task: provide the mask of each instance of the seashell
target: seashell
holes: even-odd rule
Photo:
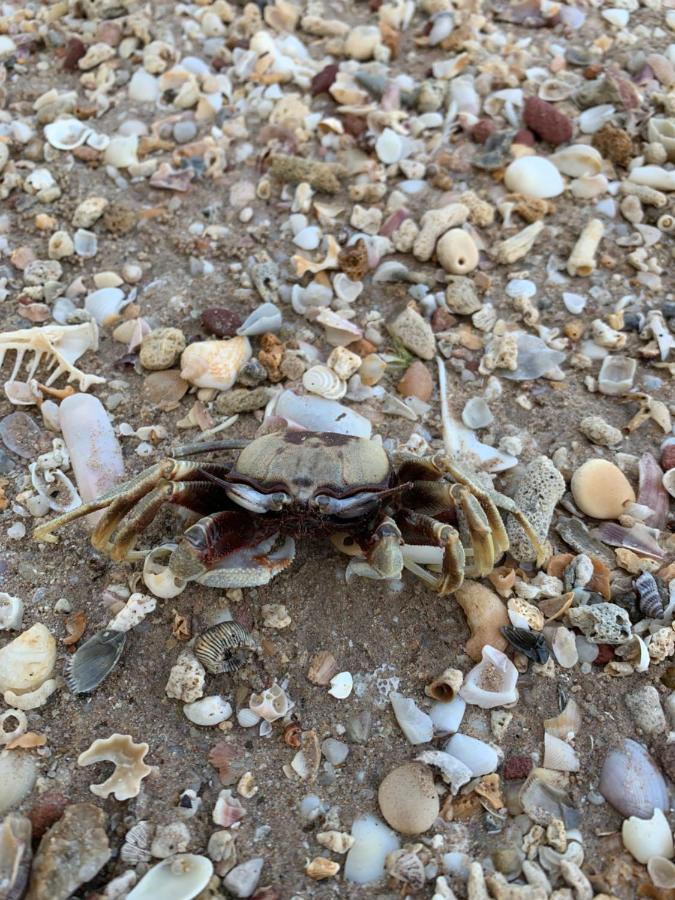
[[[347,434],[358,437],[370,438],[372,431],[372,425],[369,419],[340,403],[313,396],[299,396],[289,390],[284,390],[273,399],[266,409],[266,419],[272,416],[278,416],[303,428],[314,431]]]
[[[616,647],[615,652],[615,656],[628,663],[638,672],[645,672],[649,667],[651,660],[648,647],[644,640],[638,634],[633,634],[625,643]]]
[[[240,725],[245,728],[253,727],[259,723],[261,719],[259,715],[249,708],[242,708],[237,713],[237,720]]]
[[[350,672],[346,671],[337,673],[330,681],[330,688],[328,693],[337,699],[345,699],[350,696],[353,688],[353,677]]]
[[[372,816],[364,816],[353,820],[351,835],[354,839],[354,843],[347,855],[344,868],[344,876],[347,881],[359,884],[370,884],[379,880],[384,876],[385,868],[385,860],[388,854],[399,849],[400,843],[397,835],[381,821]]]
[[[430,742],[433,736],[433,724],[431,718],[419,708],[411,698],[407,698],[396,692],[390,692],[389,697],[396,719],[406,737],[411,744],[418,744]]]
[[[149,552],[144,559],[143,574],[144,583],[154,596],[164,599],[172,598],[179,595],[187,587],[187,582],[177,577],[171,570],[168,563],[169,558],[177,546],[174,542],[158,546]]]
[[[301,229],[293,236],[293,243],[301,249],[309,251],[317,249],[322,239],[322,231],[317,225],[311,225]]]
[[[603,522],[595,532],[603,543],[632,550],[643,555],[651,556],[657,559],[663,559],[663,552],[650,529],[639,521],[630,528],[623,527],[612,522]]]
[[[0,745],[5,745],[20,737],[27,732],[28,725],[27,718],[24,711],[17,709],[9,709],[0,715]],[[9,722],[9,727],[10,728],[4,723]],[[13,723],[16,723],[13,728],[11,727]]]
[[[135,744],[130,735],[115,733],[108,738],[95,740],[87,750],[80,754],[77,761],[79,766],[87,766],[101,762],[112,762],[115,766],[113,774],[101,784],[90,784],[90,791],[99,797],[106,798],[112,794],[119,801],[126,800],[139,795],[141,782],[153,770],[142,761],[150,748],[147,743]]]
[[[565,741],[575,737],[581,728],[582,720],[580,708],[574,699],[570,699],[561,713],[557,716],[543,721],[544,728],[546,733]]]
[[[513,161],[507,168],[504,175],[504,183],[507,189],[511,192],[537,199],[551,198],[559,195],[563,192],[565,185],[556,166],[546,158],[534,156],[524,156]]]
[[[228,340],[213,340],[194,343],[185,348],[181,356],[181,378],[198,387],[226,391],[232,387],[241,370],[251,357],[252,351],[248,337],[238,336]]]
[[[235,651],[244,648],[250,650],[256,649],[256,644],[249,632],[241,625],[232,621],[225,621],[209,628],[196,639],[194,646],[194,655],[210,674],[233,673],[243,665],[243,659]]]
[[[432,705],[430,713],[435,733],[453,733],[459,730],[466,708],[466,703],[461,697],[457,696],[449,702],[437,702]]]
[[[410,279],[410,269],[400,261],[388,260],[381,263],[373,274],[372,279],[372,283],[389,283],[408,282]]]
[[[640,457],[639,468],[639,478],[638,503],[648,508],[649,512],[643,520],[646,524],[659,529],[665,528],[668,514],[669,504],[668,497],[663,485],[663,472],[653,455],[647,452]]]
[[[203,726],[215,726],[225,721],[231,717],[232,713],[232,705],[219,695],[214,695],[183,705],[183,712],[188,719],[195,724]]]
[[[335,295],[342,301],[346,303],[353,303],[359,296],[363,290],[364,284],[360,281],[353,281],[343,272],[338,272],[334,277],[332,282]]]
[[[138,164],[138,156],[137,156],[139,140],[138,135],[133,134],[129,135],[117,135],[113,136],[105,149],[103,158],[105,165],[109,165],[117,168],[127,168]]]
[[[634,816],[627,818],[622,825],[622,839],[625,847],[638,862],[645,864],[653,857],[672,858],[675,852],[669,824],[662,810],[657,807],[650,818],[641,818]]]
[[[537,633],[525,628],[509,626],[503,626],[500,631],[512,646],[524,654],[530,659],[537,663],[542,664],[546,663],[549,657],[549,650],[544,637],[542,633]]]
[[[40,687],[35,690],[18,694],[11,690],[5,691],[3,695],[4,702],[15,708],[27,711],[38,708],[46,703],[49,698],[59,687],[59,682],[55,679],[47,679]]]
[[[534,380],[559,366],[566,358],[565,353],[549,348],[543,340],[534,335],[523,332],[518,332],[513,334],[517,341],[517,367],[513,370],[505,370],[499,373],[509,380]]]
[[[428,696],[445,704],[447,704],[455,698],[463,682],[463,674],[460,669],[449,668],[444,670],[441,674],[425,687],[425,692]]]
[[[594,175],[582,176],[573,180],[570,184],[570,191],[573,196],[580,199],[592,199],[600,196],[606,193],[609,189],[609,183],[607,177],[603,174],[598,174]]]
[[[0,826],[0,896],[5,900],[18,900],[25,895],[31,868],[32,854],[31,846],[32,828],[30,819],[20,814],[12,813],[5,818]]]
[[[543,767],[563,772],[577,772],[580,768],[580,760],[575,750],[565,741],[547,732],[544,734],[544,754]]]
[[[460,228],[453,228],[443,234],[436,245],[436,254],[438,261],[445,270],[456,275],[464,275],[472,271],[477,267],[479,260],[479,253],[477,245],[469,233]]]
[[[338,400],[345,396],[347,389],[346,383],[331,369],[323,365],[316,365],[305,371],[302,379],[304,387],[308,391],[329,400]]]
[[[487,403],[483,398],[473,397],[467,401],[462,412],[462,420],[467,427],[474,429],[483,428],[488,426],[494,421],[494,417]]]
[[[660,461],[661,467],[665,473],[666,472],[675,467],[675,437],[668,437],[663,442],[661,446],[661,454]]]
[[[59,469],[52,469],[45,472],[39,469],[37,463],[30,463],[29,468],[32,485],[40,497],[45,499],[49,509],[59,512],[68,512],[82,505],[82,500],[71,480]]]
[[[315,321],[324,326],[325,330],[325,335],[327,342],[333,346],[345,346],[361,338],[363,333],[354,323],[327,308],[321,308],[316,316]]]
[[[92,129],[76,118],[64,118],[51,122],[44,127],[44,135],[50,145],[57,149],[66,151],[75,149],[83,144],[91,133]]]
[[[69,658],[66,679],[68,686],[73,693],[80,694],[89,693],[101,684],[118,662],[125,647],[127,633],[123,631],[113,631],[105,629],[97,633],[78,648],[74,655]]]
[[[639,595],[639,607],[641,612],[649,618],[658,619],[662,618],[664,613],[664,605],[656,582],[653,575],[648,572],[643,572],[639,577],[634,580],[633,584]]]
[[[648,123],[648,136],[650,142],[662,144],[667,153],[667,157],[670,162],[675,162],[675,120],[671,118],[651,117]]]
[[[489,645],[485,645],[482,649],[482,661],[469,671],[458,694],[469,704],[476,705],[484,709],[489,709],[517,702],[518,696],[516,685],[518,677],[518,671],[505,654]]]
[[[242,819],[246,811],[238,798],[234,796],[231,789],[222,789],[219,794],[212,814],[213,822],[224,827],[229,827]]]
[[[364,385],[371,386],[376,385],[382,378],[387,367],[386,363],[381,357],[374,353],[370,353],[365,357],[358,371],[359,377]]]
[[[502,754],[490,744],[464,734],[455,733],[444,746],[444,751],[457,759],[469,769],[472,777],[477,777],[489,774],[495,771],[500,763]]]
[[[249,708],[261,718],[268,722],[272,722],[284,717],[293,707],[294,705],[285,692],[276,682],[271,687],[260,693],[253,693],[250,698],[249,703]]]
[[[305,315],[308,311],[314,307],[324,307],[329,306],[333,298],[333,292],[329,286],[318,282],[311,282],[307,287],[303,287],[295,283],[291,290],[291,300],[292,306],[295,312],[300,315]]]
[[[547,769],[539,768],[532,771],[526,780],[519,793],[519,799],[524,811],[536,823],[547,827],[553,818],[562,820],[569,829],[577,827],[579,822],[578,812],[572,807],[570,799],[563,789],[567,777]]]
[[[278,332],[282,324],[282,312],[276,304],[269,302],[262,304],[251,313],[237,330],[237,335],[247,337],[255,336],[263,334],[267,332]]]
[[[432,750],[430,751],[425,751],[416,757],[416,761],[438,768],[441,772],[442,777],[445,782],[451,786],[451,791],[453,795],[457,793],[460,788],[471,780],[472,775],[471,770],[467,765],[451,754],[444,751]]]
[[[675,497],[675,468],[672,468],[664,473],[662,481],[663,486],[668,493],[671,497]]]
[[[155,900],[160,897],[164,900],[191,900],[203,891],[209,883],[213,874],[213,863],[205,856],[181,853],[163,860],[148,871],[139,882],[126,896],[127,900]]]
[[[618,467],[606,460],[600,459],[591,459],[580,466],[574,473],[571,480],[571,491],[575,502],[580,510],[593,518],[604,519],[615,519],[623,513],[625,503],[634,502],[636,498],[633,489],[625,476]]]
[[[650,818],[656,809],[666,811],[669,807],[669,798],[666,784],[656,764],[645,748],[640,744],[630,739],[624,739],[619,745],[610,749],[604,761],[600,776],[599,791],[607,801],[624,817],[636,816],[645,819]]]
[[[19,630],[21,626],[24,610],[24,605],[22,600],[5,592],[0,592],[0,630]]]
[[[612,396],[623,396],[631,390],[637,369],[637,360],[628,357],[607,355],[603,361],[598,378],[598,385],[601,393]]]
[[[34,787],[37,779],[37,768],[34,759],[27,753],[16,750],[14,751],[4,751],[0,756],[0,816],[4,816],[8,812],[20,804],[30,794]]]
[[[600,130],[606,124],[612,121],[615,115],[616,109],[610,104],[603,104],[585,109],[579,116],[577,120],[578,126],[582,133],[587,134],[592,134]]]
[[[385,128],[379,136],[375,144],[375,151],[380,161],[386,165],[391,165],[400,161],[404,152],[404,144],[401,136],[390,128]]]
[[[645,166],[639,166],[631,169],[628,176],[628,180],[636,184],[643,185],[662,191],[671,191],[675,190],[675,171],[665,169],[656,165],[647,165]]]
[[[577,646],[573,632],[569,629],[565,627],[557,627],[554,636],[552,643],[552,649],[558,663],[564,668],[571,668],[576,665],[579,659]],[[556,617],[561,616],[564,611],[569,608],[574,598],[573,591],[567,595],[569,603],[563,607],[556,613]]]
[[[650,878],[654,886],[662,890],[669,890],[671,891],[675,889],[675,864],[668,859],[662,856],[652,856],[647,862],[647,870]]]
[[[596,175],[602,171],[603,160],[599,150],[587,144],[574,144],[557,151],[549,157],[550,162],[554,164],[561,174],[574,178],[579,178]]]
[[[11,690],[19,694],[36,690],[51,676],[56,662],[56,641],[44,625],[37,623],[0,649],[0,693]]]

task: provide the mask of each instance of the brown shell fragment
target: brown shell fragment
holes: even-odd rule
[[[338,264],[341,269],[352,281],[357,282],[362,280],[369,268],[367,247],[363,239],[359,239],[356,243],[341,250],[338,256]]]
[[[82,611],[76,611],[69,616],[65,621],[65,626],[68,632],[68,636],[62,639],[65,646],[71,646],[77,643],[81,638],[86,628],[87,619],[86,614]]]

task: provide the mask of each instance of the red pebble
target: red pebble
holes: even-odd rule
[[[594,661],[594,665],[603,666],[613,660],[615,655],[614,649],[611,645],[605,644],[598,644],[598,655]]]
[[[312,78],[311,85],[311,95],[315,96],[328,91],[336,79],[338,71],[338,64],[330,64],[326,66]]]
[[[490,136],[496,129],[496,125],[492,120],[484,118],[478,121],[470,130],[470,137],[473,142],[479,144],[484,144]]]
[[[523,115],[523,121],[528,128],[543,140],[555,146],[569,141],[573,134],[573,126],[571,120],[554,106],[546,101],[536,97],[530,97],[526,100]]]
[[[85,55],[86,51],[86,46],[79,38],[73,37],[68,42],[65,49],[65,54],[63,58],[63,68],[67,71],[77,71],[79,59]]]
[[[535,142],[535,138],[531,131],[527,129],[520,129],[516,134],[513,141],[514,144],[519,144],[531,147],[533,147]]]
[[[433,312],[431,319],[431,325],[432,329],[435,333],[447,331],[448,330],[457,323],[457,319],[444,308],[439,307]]]
[[[506,780],[518,780],[525,779],[529,774],[533,767],[533,762],[530,756],[513,756],[506,759],[503,768],[503,778]]]
[[[39,840],[43,835],[55,822],[59,820],[70,801],[65,795],[55,790],[49,790],[41,796],[27,812],[27,816],[30,820],[32,825],[32,836],[34,840]]]
[[[202,328],[220,338],[234,336],[242,323],[241,317],[235,311],[225,308],[215,307],[204,310],[201,315]]]

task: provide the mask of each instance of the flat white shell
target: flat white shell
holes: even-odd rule
[[[515,160],[509,165],[505,172],[504,181],[506,187],[510,191],[534,198],[549,198],[556,197],[564,191],[564,182],[557,168],[546,158],[534,156],[526,156]]]
[[[232,705],[220,695],[212,695],[184,705],[183,712],[188,719],[195,724],[202,726],[215,726],[230,718],[232,714]]]
[[[350,672],[346,671],[337,674],[331,679],[330,684],[329,694],[338,699],[346,699],[351,694],[353,686],[353,679]]]
[[[162,861],[148,872],[127,896],[127,900],[193,900],[207,885],[213,873],[213,865],[207,857],[193,854],[179,854]]]
[[[495,771],[499,764],[500,758],[499,754],[495,748],[484,742],[466,735],[457,733],[453,735],[445,745],[444,750],[453,756],[469,768],[473,777],[485,775]]]
[[[45,136],[50,145],[61,150],[70,150],[82,145],[85,141],[92,130],[77,118],[67,118],[65,119],[59,119],[46,125],[44,129]]]

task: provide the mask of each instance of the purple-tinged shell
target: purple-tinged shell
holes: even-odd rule
[[[663,473],[656,460],[650,453],[645,453],[639,460],[639,485],[638,504],[646,506],[652,510],[652,514],[645,520],[646,524],[659,529],[665,528],[669,506],[669,497],[662,483]]]
[[[637,553],[657,559],[664,559],[664,553],[649,528],[642,523],[638,523],[629,528],[610,522],[605,522],[595,530],[596,536],[607,545],[629,549]]]
[[[666,472],[674,468],[675,468],[675,438],[669,436],[662,445],[661,450],[660,464],[664,472]]]
[[[669,798],[666,783],[654,760],[642,745],[630,739],[624,739],[621,744],[610,749],[603,764],[599,786],[600,794],[625,818],[633,816],[649,820],[653,815],[655,809],[667,810],[669,806]]]
[[[649,618],[659,619],[663,617],[664,607],[659,591],[657,583],[653,575],[648,572],[643,572],[634,582],[634,586],[639,595],[639,603],[640,611]]]

